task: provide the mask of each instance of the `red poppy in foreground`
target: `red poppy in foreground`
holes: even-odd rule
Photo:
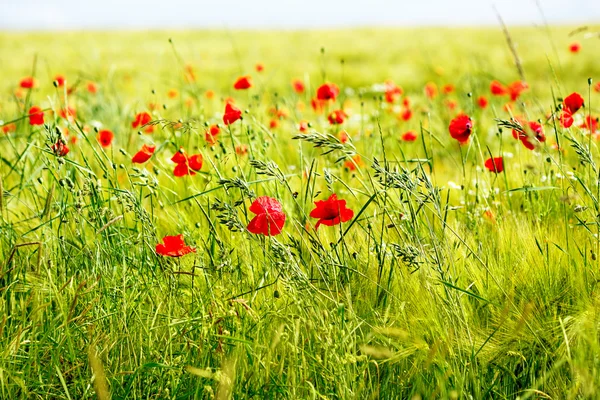
[[[114,135],[112,131],[108,130],[102,130],[98,132],[97,138],[102,147],[109,147],[114,139]]]
[[[150,145],[144,144],[140,150],[132,157],[132,162],[135,163],[141,164],[146,162],[151,158],[155,151],[156,147],[155,145]]]
[[[35,79],[33,77],[29,76],[22,79],[21,80],[19,84],[19,85],[21,88],[30,89],[34,87],[36,83]]]
[[[29,119],[30,125],[43,125],[44,123],[44,114],[43,110],[39,107],[38,106],[35,106],[31,107],[28,114],[29,114]]]
[[[156,253],[162,256],[176,257],[180,257],[185,255],[191,252],[196,252],[196,249],[190,246],[186,246],[184,240],[183,236],[184,235],[180,234],[176,236],[165,236],[163,239],[163,243],[156,244]]]
[[[467,143],[472,132],[473,124],[471,119],[468,115],[464,114],[460,114],[451,121],[449,125],[449,130],[451,137],[459,141],[460,145],[461,144]]]
[[[572,115],[568,110],[564,110],[561,115],[560,118],[560,122],[563,128],[567,128],[571,127],[574,121]]]
[[[187,175],[195,175],[195,171],[201,170],[203,163],[203,158],[201,154],[196,154],[191,156],[187,156],[184,150],[180,149],[181,150],[174,154],[171,160],[177,164],[173,172],[175,177],[181,177]]]
[[[503,172],[504,168],[503,163],[503,158],[501,157],[497,157],[495,158],[488,158],[485,162],[484,164],[485,168],[489,170],[490,172],[499,173]]]
[[[223,116],[223,120],[226,125],[228,125],[232,124],[241,118],[242,113],[241,110],[236,107],[230,103],[227,103],[225,109],[224,115]]]
[[[335,101],[337,97],[339,94],[339,89],[337,85],[333,83],[326,83],[322,85],[317,89],[317,99],[320,100],[331,100]]]
[[[261,234],[267,236],[274,236],[280,234],[285,223],[286,217],[283,211],[282,206],[276,199],[267,196],[257,197],[250,207],[249,210],[256,215],[249,223],[247,227],[248,231],[255,234]]]
[[[584,107],[584,100],[582,96],[575,92],[565,98],[563,102],[565,110],[572,114],[576,113],[583,105]]]
[[[409,142],[413,142],[417,139],[417,135],[416,133],[412,131],[409,131],[405,133],[401,137],[403,141]]]
[[[572,53],[578,53],[581,49],[581,45],[579,43],[575,42],[569,46],[569,51]]]
[[[234,89],[239,90],[243,90],[248,89],[253,86],[252,85],[252,80],[250,76],[242,76],[244,77],[239,77],[234,84]]]
[[[331,112],[328,116],[328,120],[330,124],[334,125],[338,124],[342,124],[348,116],[343,110],[336,110]]]
[[[507,94],[508,93],[508,89],[501,83],[495,80],[490,83],[490,91],[492,95],[499,96],[503,96]]]
[[[309,216],[312,218],[319,218],[314,228],[317,229],[320,225],[333,226],[351,220],[355,213],[350,209],[346,207],[346,200],[338,200],[336,194],[332,194],[327,200],[316,201],[315,204],[316,208],[312,210]]]
[[[133,128],[137,128],[145,125],[151,121],[151,116],[148,112],[143,112],[141,113],[136,114],[134,121],[132,122],[132,126]]]

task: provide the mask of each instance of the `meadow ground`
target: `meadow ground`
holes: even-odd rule
[[[518,63],[501,29],[371,29],[283,32],[241,31],[172,32],[0,33],[0,371],[0,398],[173,398],[595,398],[600,385],[600,260],[600,193],[597,132],[600,98],[597,27],[510,28]],[[234,81],[249,74],[252,87],[235,91]],[[181,234],[189,248],[175,245],[166,237]],[[239,121],[233,107],[223,120],[227,103],[243,111]],[[347,203],[324,203],[334,193]],[[582,46],[576,53],[569,48],[575,41]]]

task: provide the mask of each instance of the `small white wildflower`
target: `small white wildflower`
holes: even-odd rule
[[[506,158],[512,158],[514,157],[513,153],[509,152],[503,152],[503,157]]]
[[[452,181],[448,181],[448,185],[451,189],[455,189],[460,190],[463,188],[459,185],[458,185]]]
[[[541,182],[546,182],[548,178],[547,177],[546,175],[542,175],[540,181]]]

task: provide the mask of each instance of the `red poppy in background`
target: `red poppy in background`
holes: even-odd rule
[[[261,63],[257,63],[255,66],[255,70],[260,73],[264,71],[264,65]]]
[[[348,142],[349,138],[347,131],[343,130],[338,133],[338,138],[342,144]]]
[[[430,82],[426,84],[424,89],[426,96],[430,99],[432,99],[436,97],[438,93],[437,85],[435,83],[431,82]]]
[[[460,114],[451,121],[449,125],[449,130],[451,137],[459,141],[460,144],[464,144],[468,141],[471,134],[472,133],[473,123],[471,119],[468,115],[464,114]]]
[[[571,44],[570,43],[569,50],[570,52],[576,54],[574,53],[578,53],[581,49],[581,45],[579,43],[575,42]]]
[[[243,76],[238,78],[234,84],[234,89],[239,90],[243,90],[248,89],[253,86],[252,85],[252,80],[250,76]]]
[[[59,74],[54,77],[54,81],[56,82],[58,87],[63,87],[65,83],[66,79],[64,76]]]
[[[583,105],[584,107],[584,100],[582,96],[575,92],[565,98],[563,102],[565,111],[566,110],[572,114],[576,113]]]
[[[510,96],[511,100],[514,101],[518,99],[522,93],[524,91],[529,88],[529,86],[526,82],[520,81],[515,81],[509,85],[508,89]]]
[[[97,93],[97,85],[93,82],[88,82],[86,87],[89,93],[93,94]]]
[[[416,141],[417,137],[417,135],[416,133],[412,131],[408,131],[401,136],[402,140],[408,142],[412,142]]]
[[[154,153],[156,149],[156,145],[151,145],[143,144],[141,149],[132,157],[132,162],[135,163],[141,164],[146,162],[151,158]]]
[[[455,91],[455,88],[453,84],[447,84],[442,87],[442,92],[445,94],[449,94]]]
[[[20,87],[22,88],[29,89],[33,88],[36,84],[36,82],[34,78],[30,76],[28,77],[26,77],[22,78],[19,84]]]
[[[205,133],[205,139],[208,144],[212,146],[213,145],[217,143],[217,136],[219,135],[220,131],[218,125],[214,124],[209,127],[209,128]]]
[[[228,125],[232,124],[241,118],[242,113],[240,109],[239,109],[231,103],[227,103],[225,109],[224,115],[223,116],[223,120],[226,125]]]
[[[56,142],[56,143],[51,146],[51,148],[53,152],[56,156],[62,157],[66,156],[69,152],[70,150],[66,144],[65,143],[65,142],[60,139]]]
[[[339,89],[337,85],[333,83],[326,83],[322,85],[317,89],[317,99],[320,100],[331,100],[335,101],[337,97],[339,94]]]
[[[350,171],[356,171],[357,167],[361,167],[363,164],[362,160],[359,154],[356,154],[356,155],[351,158],[353,159],[349,159],[344,162],[343,166]]]
[[[346,200],[338,200],[336,194],[332,194],[327,200],[316,201],[315,204],[316,208],[311,211],[309,216],[312,218],[319,218],[314,228],[317,229],[320,225],[333,226],[351,220],[355,213],[350,209],[346,207]]]
[[[403,110],[399,116],[403,121],[409,121],[412,117],[412,111],[410,108],[406,108],[404,111]]]
[[[508,94],[508,88],[507,88],[501,83],[495,80],[490,83],[490,92],[495,96],[503,96],[507,94]]]
[[[241,145],[236,145],[235,148],[236,154],[242,156],[242,155],[246,155],[248,153],[248,149],[247,145],[243,144],[239,144]]]
[[[587,115],[584,120],[584,123],[581,124],[580,127],[583,128],[590,130],[591,133],[595,133],[598,129],[598,118]]]
[[[146,112],[143,112],[136,114],[134,121],[132,123],[132,127],[135,128],[141,127],[147,124],[151,121],[152,118],[150,114]]]
[[[299,94],[304,93],[305,89],[305,86],[302,80],[298,79],[296,79],[292,81],[292,85],[295,92]]]
[[[184,240],[183,236],[184,235],[180,234],[176,236],[165,236],[163,239],[163,243],[156,244],[156,253],[162,256],[176,257],[180,257],[185,255],[191,252],[196,252],[196,249],[190,246],[186,246]]]
[[[309,125],[308,121],[303,120],[301,121],[300,121],[298,125],[298,129],[299,131],[304,133],[308,131],[309,127]]]
[[[597,82],[593,87],[595,92],[596,92],[600,93],[600,82]]]
[[[399,99],[403,92],[402,88],[396,85],[393,81],[389,80],[385,82],[385,96],[386,102],[390,103],[394,103],[395,101]]]
[[[320,100],[316,97],[311,100],[311,106],[313,110],[314,111],[318,113],[322,112],[328,102],[327,100]]]
[[[98,133],[97,138],[102,147],[109,147],[112,143],[114,136],[113,132],[109,130],[100,130]]]
[[[333,110],[328,116],[328,120],[330,124],[335,125],[344,123],[345,119],[349,116],[342,110]]]
[[[489,170],[490,172],[499,173],[503,172],[504,168],[503,161],[503,157],[498,157],[494,158],[488,158],[485,162],[484,164],[485,168]]]
[[[14,123],[10,123],[3,126],[2,127],[2,132],[5,134],[16,131],[16,124]]]
[[[34,106],[30,108],[28,113],[30,125],[43,125],[44,123],[44,114],[43,110],[39,107],[38,106]]]
[[[249,208],[250,211],[256,215],[249,223],[247,227],[248,231],[255,234],[261,234],[267,236],[274,236],[280,234],[285,223],[286,217],[283,211],[282,206],[276,199],[267,196],[263,196],[256,199]]]
[[[488,103],[488,101],[486,97],[484,96],[480,96],[477,101],[478,105],[481,109],[485,109],[487,107]]]
[[[64,119],[67,119],[72,120],[76,118],[76,111],[73,107],[69,106],[68,106],[65,108],[60,110],[59,113],[60,117]]]

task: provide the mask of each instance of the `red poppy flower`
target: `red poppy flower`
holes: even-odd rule
[[[97,138],[102,147],[109,147],[111,144],[114,138],[114,133],[109,130],[100,130],[98,133]]]
[[[73,107],[69,106],[68,105],[66,109],[61,109],[59,112],[60,117],[64,119],[67,119],[71,120],[75,119],[76,115],[76,111]]]
[[[480,108],[484,109],[487,107],[488,103],[488,101],[486,97],[484,96],[480,96],[477,101]]]
[[[449,130],[451,137],[459,141],[460,144],[463,144],[467,142],[472,132],[473,124],[471,119],[468,115],[460,114],[451,121],[449,125]]]
[[[394,103],[402,94],[403,90],[392,81],[390,80],[389,80],[385,82],[385,96],[386,102],[390,103]]]
[[[331,112],[328,116],[328,120],[330,124],[334,125],[338,124],[342,124],[348,116],[343,110],[336,110]]]
[[[309,128],[308,123],[309,125],[308,121],[302,120],[304,121],[300,121],[298,125],[298,129],[299,131],[304,133],[308,131]]]
[[[568,110],[564,110],[561,115],[560,120],[560,122],[563,128],[567,128],[571,127],[574,121],[572,115]]]
[[[132,122],[132,126],[133,128],[137,128],[143,126],[147,124],[151,121],[152,118],[150,114],[146,112],[142,112],[137,114],[136,115],[134,121]]]
[[[400,115],[400,119],[402,119],[404,121],[409,121],[412,117],[412,110],[408,108],[406,108]]]
[[[344,167],[350,171],[354,171],[358,168],[356,167],[361,167],[363,164],[362,160],[360,156],[361,155],[356,154],[356,155],[351,158],[353,159],[346,160],[343,165]]]
[[[223,116],[223,120],[226,125],[228,125],[232,124],[241,118],[242,113],[240,109],[239,109],[230,103],[227,103],[225,109],[224,115]]]
[[[250,76],[243,76],[238,78],[234,84],[234,89],[239,90],[243,90],[248,89],[253,86],[252,85],[252,80]]]
[[[70,151],[68,147],[63,141],[59,139],[56,143],[51,146],[51,148],[53,152],[56,156],[62,157],[66,156],[69,152]]]
[[[411,107],[410,106],[410,99],[409,97],[405,97],[402,102],[402,105],[407,108]]]
[[[499,173],[503,172],[504,168],[503,163],[503,158],[501,157],[497,157],[495,158],[489,158],[485,161],[484,165],[486,169],[487,169],[491,172]]]
[[[533,150],[539,142],[545,142],[546,140],[542,125],[537,122],[533,121],[529,122],[525,125],[522,121],[516,120],[524,127],[525,131],[523,132],[519,132],[515,130],[512,130],[512,134],[515,138],[520,140],[525,147],[530,150]]]
[[[54,81],[56,82],[58,87],[63,87],[65,83],[66,79],[64,76],[59,74],[54,77]]]
[[[205,139],[208,144],[212,146],[213,145],[217,143],[217,136],[219,135],[220,131],[218,125],[214,124],[209,127],[209,128],[205,133]]]
[[[445,103],[446,103],[447,108],[451,111],[453,111],[458,105],[458,103],[454,100],[447,99]]]
[[[401,137],[403,141],[409,142],[413,142],[417,139],[417,135],[416,133],[412,131],[409,131],[405,133]]]
[[[563,102],[564,106],[564,108],[572,114],[573,114],[579,110],[584,104],[584,100],[582,96],[575,92],[565,98]]]
[[[276,199],[265,196],[257,198],[250,207],[249,210],[256,215],[249,223],[247,227],[248,231],[255,234],[261,234],[267,236],[274,236],[280,234],[284,225],[286,218],[281,205]]]
[[[171,99],[174,99],[178,97],[179,93],[176,89],[171,89],[167,92],[167,96]]]
[[[509,85],[508,89],[510,96],[511,100],[513,101],[517,100],[522,93],[524,91],[529,88],[529,86],[526,82],[520,81],[515,81]]]
[[[25,77],[20,81],[19,86],[22,88],[29,89],[33,88],[36,84],[36,82],[34,78],[30,76],[29,77]]]
[[[430,99],[432,99],[436,97],[438,92],[437,86],[435,83],[431,82],[430,82],[426,84],[424,89],[426,96]]]
[[[97,93],[97,85],[93,82],[88,82],[86,87],[89,93],[93,94]]]
[[[591,133],[595,133],[598,129],[598,118],[587,115],[584,120],[584,123],[579,126],[583,128],[590,130]]]
[[[2,132],[5,134],[16,131],[16,124],[12,123],[11,123],[3,126],[2,127]]]
[[[261,63],[257,63],[255,66],[255,70],[260,73],[264,71],[264,65]]]
[[[186,175],[190,175],[192,176],[196,174],[195,171],[201,170],[203,163],[203,158],[201,154],[196,154],[191,156],[187,156],[184,150],[180,148],[180,151],[176,152],[171,159],[171,161],[175,162],[176,166],[173,173],[175,177],[181,177]]]
[[[579,43],[575,42],[571,44],[570,43],[569,50],[572,53],[577,53],[581,50],[581,46]]]
[[[455,88],[453,84],[447,84],[442,87],[442,92],[445,94],[449,94],[453,92],[454,92]]]
[[[594,87],[594,91],[600,93],[600,82],[598,82],[594,85],[593,89]]]
[[[495,96],[503,96],[507,94],[508,93],[508,89],[501,83],[495,80],[490,83],[490,92]]]
[[[292,85],[295,92],[299,94],[304,93],[305,89],[305,86],[302,80],[298,79],[294,79],[296,80],[292,81]]]
[[[184,240],[183,236],[184,235],[180,234],[176,236],[165,236],[163,239],[163,243],[156,244],[156,253],[162,256],[176,257],[180,257],[185,255],[191,252],[196,252],[196,249],[190,246],[186,246]]]
[[[348,142],[349,138],[349,137],[348,133],[344,130],[343,130],[338,133],[338,137],[341,143],[345,143]]]
[[[316,201],[315,204],[316,208],[312,210],[309,216],[312,218],[319,218],[314,228],[317,229],[320,225],[333,226],[351,220],[355,213],[350,209],[346,207],[346,200],[338,200],[336,194],[332,194],[327,200]]]
[[[146,162],[151,158],[155,151],[156,147],[155,145],[151,145],[143,144],[141,149],[132,157],[132,162],[135,163],[141,164]]]
[[[327,100],[320,100],[317,98],[313,98],[311,101],[311,106],[315,112],[319,113],[323,111],[328,102]]]
[[[326,83],[322,85],[317,89],[317,99],[320,100],[331,100],[335,101],[337,97],[339,94],[339,89],[337,85],[333,83]]]
[[[29,119],[30,125],[43,125],[44,123],[44,113],[41,108],[37,106],[32,106],[34,107],[31,107],[28,114],[29,114]]]
[[[244,155],[248,153],[248,149],[247,145],[243,144],[239,145],[236,145],[235,148],[236,154],[240,155],[240,156]]]

